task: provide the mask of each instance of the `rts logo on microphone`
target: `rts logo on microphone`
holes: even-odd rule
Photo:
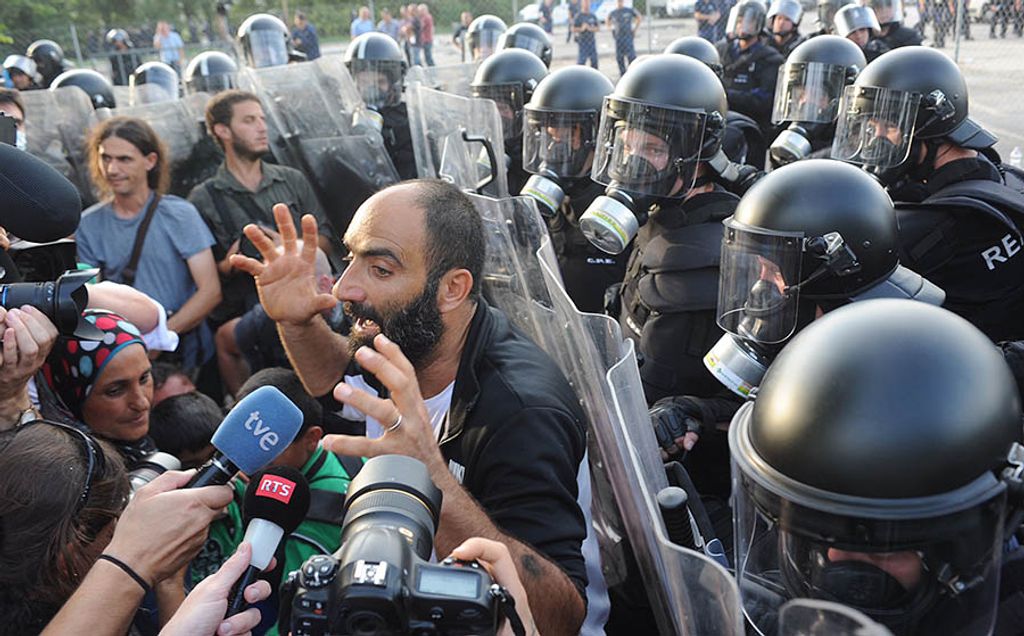
[[[296,483],[283,477],[276,475],[267,474],[262,477],[257,490],[256,496],[274,499],[288,505],[296,487]]]

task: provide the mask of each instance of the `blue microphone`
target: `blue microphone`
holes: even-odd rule
[[[227,484],[239,470],[250,476],[268,465],[294,440],[303,422],[303,413],[282,392],[271,386],[263,386],[249,394],[235,405],[213,435],[211,442],[218,452],[201,468],[188,484],[189,488]]]

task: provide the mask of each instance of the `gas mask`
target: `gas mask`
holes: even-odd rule
[[[653,202],[653,198],[624,191],[618,187],[618,183],[613,182],[606,189],[605,194],[596,198],[580,218],[579,226],[584,235],[592,244],[608,254],[619,254],[624,251],[648,218],[648,208]]]
[[[16,136],[15,147],[19,150],[23,151],[27,151],[27,137],[24,131],[20,129],[16,131]]]
[[[770,156],[774,167],[780,167],[807,158],[812,152],[812,139],[820,135],[826,127],[825,125],[806,122],[793,122],[775,138],[770,148]]]
[[[540,213],[547,218],[555,217],[565,198],[565,186],[561,183],[559,178],[551,172],[544,173],[531,175],[521,190],[521,195],[530,197],[537,201]]]
[[[374,133],[380,134],[383,129],[383,116],[375,109],[369,106],[364,109],[358,109],[353,113],[351,125],[353,134],[364,135]]]

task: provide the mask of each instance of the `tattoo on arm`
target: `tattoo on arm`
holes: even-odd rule
[[[534,578],[541,577],[543,573],[541,565],[532,554],[526,553],[521,556],[521,564],[524,571]]]

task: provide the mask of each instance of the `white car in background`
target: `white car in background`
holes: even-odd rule
[[[665,12],[667,16],[676,18],[681,17],[690,17],[694,16],[696,0],[668,0],[665,8]]]
[[[521,22],[530,22],[539,24],[540,18],[540,12],[539,3],[534,2],[525,6],[518,12],[518,20]],[[552,20],[555,26],[565,26],[569,21],[569,13],[568,4],[564,1],[559,4],[555,5],[552,10]]]

